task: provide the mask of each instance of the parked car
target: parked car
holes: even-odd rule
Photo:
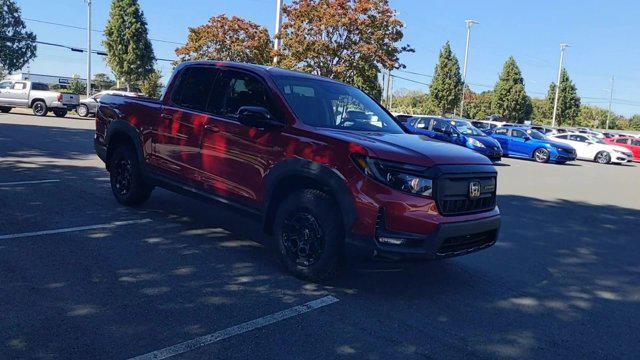
[[[576,149],[577,159],[589,160],[604,164],[613,163],[624,163],[633,159],[633,154],[629,150],[622,147],[608,144],[601,140],[587,134],[574,132],[576,133],[569,133],[556,135],[549,137],[555,141],[570,145]]]
[[[498,141],[502,147],[504,156],[526,158],[531,158],[538,162],[544,163],[547,162],[552,162],[560,164],[570,161],[576,160],[576,151],[571,146],[548,139],[542,134],[535,130],[525,127],[502,127],[493,132],[492,137]]]
[[[7,113],[13,108],[19,107],[24,108],[31,108],[35,116],[46,116],[48,112],[52,111],[56,117],[64,117],[69,110],[75,109],[79,102],[79,95],[50,91],[47,84],[21,80],[17,81],[9,80],[4,80],[0,82],[0,112]]]
[[[504,124],[503,122],[484,120],[472,120],[471,123],[473,126],[479,129],[484,133],[487,135],[489,135],[496,129]]]
[[[603,139],[605,138],[604,134],[601,133],[597,131],[592,130],[588,128],[577,128],[577,132],[579,133],[586,134],[592,137],[599,139]]]
[[[568,129],[564,128],[555,128],[557,134],[561,134],[571,132]]]
[[[468,149],[405,133],[390,113],[362,91],[342,83],[312,75],[259,65],[204,61],[183,63],[178,65],[161,100],[110,95],[101,98],[96,118],[95,149],[110,173],[111,189],[117,201],[126,206],[140,205],[147,200],[156,186],[237,207],[262,220],[264,231],[273,235],[273,244],[284,267],[297,276],[316,280],[331,277],[342,264],[346,239],[364,245],[380,256],[438,258],[461,255],[489,247],[496,242],[501,217],[496,204],[497,172],[487,158]]]
[[[539,132],[546,136],[553,135],[558,133],[557,129],[550,127],[538,125],[532,125],[530,128]]]
[[[609,144],[618,146],[623,147],[631,151],[633,156],[633,160],[640,161],[640,139],[633,137],[618,137],[614,138],[606,138],[604,141]]]
[[[111,90],[106,90],[98,93],[88,98],[81,100],[79,105],[76,110],[77,114],[82,117],[87,117],[96,113],[97,109],[99,105],[99,101],[102,96],[110,94],[115,95],[130,96],[135,97],[140,95],[138,93],[121,91]]]
[[[604,132],[601,134],[603,134],[605,139],[611,139],[615,138],[619,136],[617,133],[608,132]]]
[[[410,119],[406,125],[407,129],[410,133],[424,135],[434,139],[466,147],[478,152],[493,161],[499,161],[502,156],[502,150],[498,142],[478,129],[473,126],[470,121],[464,120],[456,120],[434,117],[416,117]]]

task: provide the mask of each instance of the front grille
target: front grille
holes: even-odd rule
[[[471,177],[467,175],[443,175],[437,181],[435,191],[436,200],[440,213],[445,216],[460,215],[484,212],[493,210],[496,205],[496,176],[493,174],[479,174],[481,175]],[[470,184],[477,181],[480,185],[480,196],[476,198],[471,198],[470,193]]]
[[[495,242],[497,230],[491,230],[489,231],[468,235],[452,237],[446,239],[437,251],[437,255],[444,256],[449,256],[463,253],[478,250],[491,245]]]

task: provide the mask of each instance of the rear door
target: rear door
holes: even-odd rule
[[[199,183],[200,178],[199,171],[201,167],[200,154],[200,141],[204,125],[210,115],[207,112],[208,102],[216,80],[219,70],[211,66],[191,66],[182,69],[170,98],[166,99],[162,107],[159,117],[155,122],[155,127],[152,137],[152,163],[169,174],[177,177],[181,180],[187,180],[194,184]]]
[[[571,134],[567,136],[571,146],[572,146],[576,149],[577,157],[584,159],[593,159],[595,155],[595,147],[587,143],[588,138],[586,136],[578,134]]]

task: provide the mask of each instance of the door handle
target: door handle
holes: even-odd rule
[[[220,132],[220,128],[217,126],[213,124],[206,124],[204,127],[204,129],[209,131],[216,132]]]
[[[161,118],[169,120],[173,119],[173,116],[169,114],[163,113],[161,114]]]

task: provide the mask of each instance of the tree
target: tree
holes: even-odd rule
[[[493,95],[492,91],[485,91],[481,93],[477,94],[471,91],[470,89],[465,92],[465,98],[464,117],[471,119],[484,119],[490,115],[494,114],[492,107],[492,99]]]
[[[640,131],[640,115],[638,114],[636,114],[629,118],[628,125],[628,129],[638,131]]]
[[[520,123],[527,119],[531,112],[531,102],[525,91],[524,80],[520,70],[514,58],[510,56],[504,64],[503,69],[496,84],[493,92],[492,107],[494,111],[502,116],[506,120],[510,122],[516,122]]]
[[[189,29],[188,41],[185,45],[175,50],[181,61],[194,60],[214,60],[233,61],[260,64],[269,64],[271,60],[271,41],[270,36],[266,28],[250,21],[234,16],[229,19],[225,14],[211,17],[207,24]]]
[[[92,82],[94,87],[96,87],[99,91],[111,89],[116,84],[115,81],[110,78],[107,74],[103,73],[99,73],[95,74]]]
[[[156,69],[145,79],[140,83],[140,91],[145,95],[152,98],[160,98],[162,89],[163,86],[161,82],[162,74],[160,70]]]
[[[149,40],[146,20],[137,0],[113,0],[111,4],[110,17],[105,29],[105,39],[103,43],[107,51],[107,63],[118,79],[123,81],[129,90],[131,85],[139,82],[148,77],[153,71],[153,66],[155,59],[152,46]]]
[[[532,109],[531,120],[534,124],[551,125],[551,113],[549,108],[548,103],[545,99],[533,98],[531,101]]]
[[[283,41],[283,47],[276,53],[280,66],[328,77],[357,86],[371,95],[379,99],[381,95],[381,88],[378,81],[378,75],[382,69],[395,69],[405,67],[399,61],[399,54],[414,51],[409,45],[397,46],[403,37],[402,29],[404,25],[396,16],[395,12],[389,5],[388,0],[293,0],[291,4],[283,7],[285,19],[278,37]]]
[[[556,118],[556,125],[574,126],[577,118],[580,112],[580,98],[577,94],[577,89],[569,77],[567,72],[564,68],[561,70],[560,85]],[[547,100],[549,104],[551,111],[553,111],[554,100],[556,88],[556,83],[551,83],[547,96]]]
[[[415,90],[410,91],[408,90],[400,90],[394,93],[392,105],[394,111],[402,113],[423,115],[431,113],[428,94],[424,92]]]
[[[0,79],[4,78],[5,74],[21,69],[35,57],[37,48],[35,43],[36,37],[34,33],[27,30],[24,22],[21,17],[21,9],[17,6],[13,0],[0,0]]]
[[[449,42],[446,42],[441,50],[439,54],[439,60],[434,71],[434,75],[429,88],[431,102],[440,115],[444,115],[448,113],[453,113],[455,108],[459,105],[461,99],[462,83],[459,64],[458,60],[452,51]]]
[[[69,83],[67,87],[67,91],[74,94],[86,94],[86,83],[80,79],[78,75],[74,75]]]

